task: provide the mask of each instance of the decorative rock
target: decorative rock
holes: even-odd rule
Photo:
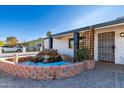
[[[49,49],[47,50],[42,50],[42,52],[38,53],[35,58],[34,56],[31,60],[33,62],[45,62],[45,63],[49,62],[53,62],[62,61],[62,57],[61,56],[58,52],[57,50],[51,49],[53,50]]]

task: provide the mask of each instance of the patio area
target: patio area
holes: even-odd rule
[[[96,64],[96,68],[93,70],[88,71],[84,71],[78,75],[77,75],[73,77],[68,78],[64,78],[53,80],[41,80],[41,81],[29,79],[24,79],[16,77],[14,77],[5,73],[1,71],[0,72],[0,87],[3,88],[88,88],[103,87],[107,88],[118,87],[124,87],[124,65],[117,65],[109,63],[104,63],[100,62]]]

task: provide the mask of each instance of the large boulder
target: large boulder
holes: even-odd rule
[[[48,50],[44,50],[36,55],[37,56],[33,57],[31,61],[36,62],[45,62],[43,63],[51,62],[55,62],[62,61],[62,57],[61,56],[58,52],[57,50],[53,49],[46,49]]]

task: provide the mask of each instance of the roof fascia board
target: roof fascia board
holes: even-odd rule
[[[124,25],[124,23],[120,23],[120,24],[108,25],[110,26],[98,27],[94,29],[102,29],[111,27]]]
[[[75,32],[85,31],[91,29],[92,28],[97,29],[109,27],[117,25],[124,24],[124,19],[117,19],[119,20],[115,20],[102,23],[98,24],[85,27],[81,28],[68,31],[67,31],[60,33],[52,35],[52,37],[54,37],[64,35]],[[48,37],[47,37],[43,39],[48,39]]]

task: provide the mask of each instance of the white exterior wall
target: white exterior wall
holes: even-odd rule
[[[73,52],[75,51],[71,48],[69,48],[69,38],[72,38],[72,35],[64,35],[66,36],[57,37],[53,39],[53,49],[57,49],[61,54],[64,54],[69,55],[73,57]],[[49,41],[50,40],[46,39],[44,41],[44,48],[49,49]]]
[[[115,48],[116,46],[115,51],[115,63],[118,64],[124,64],[124,37],[120,37],[120,33],[123,32],[124,32],[124,25],[122,26],[108,27],[99,29],[95,29],[95,33],[94,48],[94,58],[97,62],[98,60],[98,33],[111,32],[113,32],[114,30],[115,34]],[[74,50],[69,48],[69,38],[72,38],[72,35],[64,35],[66,36],[57,37],[53,39],[53,49],[57,49],[60,53],[65,54],[72,56],[73,56]],[[45,41],[44,39],[44,47],[48,49],[49,47],[49,43],[47,38]]]
[[[49,49],[49,39],[45,39],[44,42],[44,47],[45,49]]]
[[[69,48],[69,38],[72,38],[72,36],[70,35],[66,36],[64,36],[60,38],[57,38],[53,39],[53,49],[57,49],[61,54],[65,54],[69,55],[73,57],[73,52],[75,51],[71,48]]]
[[[124,32],[124,26],[115,26],[117,27],[112,27],[100,29],[98,30],[97,28],[95,31],[95,38],[94,42],[95,40],[94,44],[95,42],[94,46],[95,44],[94,49],[94,57],[97,62],[98,60],[98,33],[102,33],[107,32],[115,31],[115,48],[116,46],[115,51],[115,63],[118,64],[124,64],[124,37],[120,37],[120,33],[123,32]]]

